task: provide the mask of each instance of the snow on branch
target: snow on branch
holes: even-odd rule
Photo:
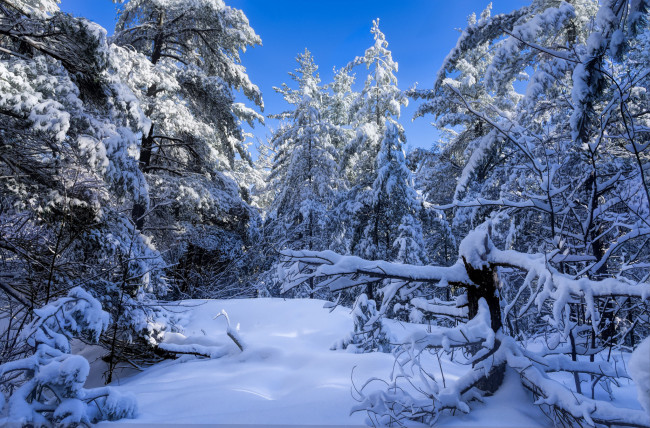
[[[441,287],[452,285],[470,284],[471,282],[461,261],[450,267],[428,266],[419,266],[386,262],[387,261],[370,261],[354,256],[343,256],[331,251],[312,251],[304,250],[300,251],[287,250],[280,252],[288,268],[283,270],[285,280],[282,292],[285,292],[311,278],[326,278],[331,280],[326,282],[331,290],[335,291],[367,283],[381,279],[391,279],[409,282],[431,283]],[[305,270],[304,266],[311,266],[312,269]]]
[[[449,351],[454,347],[462,347],[472,345],[480,345],[488,351],[494,348],[495,342],[495,334],[491,327],[490,312],[487,304],[483,298],[479,302],[478,314],[469,321],[452,328],[437,327],[430,332],[417,332],[408,337],[404,342],[409,343],[412,349],[416,351],[420,351],[427,348],[439,348]],[[475,357],[478,359],[485,354],[479,352]]]
[[[419,297],[411,299],[410,303],[416,308],[425,312],[436,315],[460,318],[467,318],[468,314],[468,311],[466,307],[458,307],[455,302],[453,303],[441,301],[427,301],[426,299]]]
[[[78,287],[71,290],[68,295],[34,311],[35,319],[25,330],[22,339],[35,348],[35,353],[27,357],[0,365],[0,377],[3,387],[12,392],[5,406],[0,406],[0,425],[9,424],[43,426],[69,426],[88,425],[104,420],[114,420],[133,417],[138,409],[134,396],[121,394],[109,387],[88,390],[83,387],[89,373],[89,363],[84,357],[71,354],[69,339],[73,337],[85,337],[95,343],[108,326],[109,315],[102,310],[100,302],[83,289]]]
[[[550,213],[552,210],[548,203],[544,203],[537,199],[533,199],[522,201],[513,201],[508,199],[502,198],[494,200],[491,200],[483,198],[477,198],[476,200],[464,201],[458,200],[446,205],[436,206],[433,208],[440,210],[445,210],[458,207],[471,207],[494,206],[510,208],[532,208],[543,212]]]
[[[462,260],[450,267],[434,266],[418,266],[380,261],[370,261],[354,256],[343,256],[331,251],[300,251],[286,250],[281,253],[289,268],[285,270],[284,292],[311,278],[336,278],[329,285],[332,290],[338,290],[381,279],[391,279],[412,282],[433,283],[443,287],[450,285],[472,285]],[[588,278],[575,278],[561,273],[549,265],[545,254],[529,254],[511,250],[499,250],[490,241],[486,229],[470,232],[460,245],[461,257],[469,257],[467,261],[471,264],[478,263],[482,265],[489,264],[495,266],[510,267],[533,273],[544,286],[544,294],[538,299],[539,304],[548,297],[564,301],[568,295],[579,295],[589,297],[622,296],[639,298],[645,300],[650,299],[650,283],[633,284],[622,279],[610,278],[599,280],[592,280]],[[474,257],[471,252],[481,248],[474,243],[484,240],[488,243],[487,253]],[[344,281],[346,276],[355,278],[349,282]],[[311,270],[305,270],[304,266],[310,266]]]
[[[167,333],[162,342],[158,343],[157,347],[163,351],[178,355],[190,355],[212,359],[218,359],[233,353],[232,347],[222,343],[209,344],[201,343],[195,343],[197,338],[187,337],[179,333]],[[234,343],[240,352],[244,351],[245,345],[239,333],[239,323],[234,329],[231,325],[230,319],[226,311],[224,309],[212,319],[224,317],[226,321],[226,334],[230,340]]]
[[[391,280],[383,291],[384,302],[374,318],[383,315],[398,288],[410,283],[433,283],[439,287],[455,285],[468,291],[458,303],[415,298],[410,302],[415,306],[445,316],[470,319],[452,328],[438,327],[429,332],[421,331],[405,339],[396,351],[398,373],[392,376],[387,389],[366,394],[364,388],[380,379],[370,379],[358,390],[360,403],[353,411],[366,410],[370,418],[381,424],[402,420],[415,420],[433,424],[442,410],[448,409],[468,412],[470,401],[498,388],[503,379],[505,367],[510,366],[519,374],[523,385],[539,397],[537,404],[558,422],[585,421],[590,424],[650,427],[649,417],[641,411],[619,408],[608,402],[591,399],[551,378],[549,373],[560,372],[588,375],[596,380],[630,378],[625,369],[606,361],[581,361],[566,355],[537,353],[527,350],[507,334],[500,321],[523,295],[528,300],[519,304],[519,316],[525,315],[534,304],[539,311],[551,309],[552,317],[545,317],[549,325],[566,337],[575,331],[570,304],[583,304],[585,319],[591,320],[593,331],[598,331],[601,318],[599,299],[621,296],[646,301],[650,298],[650,283],[634,284],[623,279],[613,278],[594,280],[584,277],[574,277],[560,272],[548,264],[548,255],[523,253],[512,250],[498,250],[490,238],[491,226],[489,222],[468,233],[459,246],[459,261],[451,267],[429,266],[424,267],[365,260],[358,257],[342,256],[330,251],[285,251],[287,290],[309,278],[320,278],[332,289],[386,279]],[[454,349],[463,349],[472,369],[459,378],[440,387],[421,359],[434,352],[452,353]],[[506,296],[493,296],[502,292],[492,288],[502,267],[521,272],[523,281],[515,284],[519,290],[511,302],[502,301]],[[479,301],[476,307],[461,305],[468,297]]]
[[[366,387],[381,380],[374,378],[370,379],[357,391],[359,404],[352,411],[365,411],[381,425],[391,424],[394,420],[419,420],[433,425],[442,410],[458,410],[465,413],[470,411],[469,402],[485,394],[479,387],[496,372],[503,371],[505,356],[495,333],[491,328],[490,311],[487,302],[480,298],[478,312],[475,317],[468,322],[452,328],[436,327],[431,333],[419,332],[406,339],[396,352],[397,366],[397,373],[393,375],[387,391],[375,391],[365,394]],[[454,349],[471,347],[476,349],[469,361],[473,367],[458,379],[448,382],[443,382],[443,388],[439,387],[436,380],[424,368],[422,358],[424,350],[433,349],[443,350],[448,353]],[[412,379],[414,371],[420,374],[419,385]],[[407,392],[407,386],[400,384],[404,381],[418,393]],[[418,395],[425,396],[421,400]]]
[[[497,15],[489,19],[481,20],[477,23],[466,28],[459,38],[456,45],[444,60],[442,65],[436,76],[436,82],[434,86],[436,89],[441,87],[448,73],[453,72],[456,65],[462,57],[463,52],[474,46],[487,40],[494,40],[502,37],[504,28],[511,28],[523,17],[529,12],[529,8],[525,7],[506,14]]]
[[[538,398],[536,404],[550,406],[555,412],[558,419],[568,421],[572,419],[576,421],[583,420],[592,426],[596,424],[623,426],[650,427],[650,416],[642,411],[625,408],[619,408],[608,402],[588,398],[581,394],[576,393],[561,383],[550,378],[531,359],[526,357],[521,349],[512,338],[504,337],[502,347],[506,355],[507,364],[519,373],[523,385],[534,393]]]

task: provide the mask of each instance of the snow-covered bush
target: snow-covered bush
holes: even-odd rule
[[[134,417],[137,410],[135,398],[121,394],[109,387],[85,389],[84,384],[89,373],[89,363],[84,357],[71,354],[70,339],[81,338],[96,343],[109,324],[109,315],[101,309],[101,304],[87,292],[78,287],[71,290],[68,295],[34,311],[35,319],[24,331],[22,338],[35,351],[31,356],[0,364],[0,377],[2,381],[2,391],[9,399],[0,414],[0,423],[40,426],[55,426],[70,427],[102,421]]]
[[[392,349],[389,338],[382,324],[381,318],[377,317],[376,302],[368,299],[366,294],[361,294],[356,300],[352,310],[353,330],[347,337],[340,340],[332,345],[332,350],[341,349],[345,349],[351,352],[359,353],[372,352],[390,352]]]

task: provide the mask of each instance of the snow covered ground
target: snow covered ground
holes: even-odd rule
[[[123,423],[171,424],[180,423],[334,425],[366,425],[366,412],[350,414],[350,410],[356,403],[351,392],[351,375],[357,385],[373,376],[388,379],[395,359],[389,353],[355,354],[344,351],[331,351],[329,346],[352,330],[352,321],[349,309],[339,307],[331,313],[323,307],[323,301],[312,300],[253,299],[246,300],[188,301],[183,304],[193,307],[184,314],[185,329],[182,335],[170,335],[173,342],[228,346],[231,352],[227,356],[213,360],[190,358],[164,362],[114,384],[121,391],[136,394],[139,408],[138,419],[119,421]],[[504,387],[483,404],[476,403],[469,415],[444,416],[439,420],[440,426],[502,426],[535,427],[548,425],[548,421],[532,402],[529,394],[509,372]],[[225,334],[225,317],[213,318],[223,310],[227,312],[233,324],[240,323],[240,335],[246,345],[242,353]],[[468,368],[443,362],[446,379],[453,379]],[[392,323],[389,328],[398,337],[414,326]]]

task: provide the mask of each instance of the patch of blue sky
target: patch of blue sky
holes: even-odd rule
[[[249,50],[243,55],[243,62],[251,79],[262,91],[265,104],[265,115],[282,112],[288,107],[281,96],[271,89],[285,82],[291,85],[288,73],[296,68],[295,56],[306,48],[311,51],[318,65],[323,84],[333,79],[333,67],[339,68],[363,53],[373,42],[370,30],[373,19],[380,18],[380,29],[385,34],[394,58],[399,64],[398,80],[400,89],[408,89],[417,84],[421,88],[431,88],[437,71],[446,55],[455,46],[460,30],[466,26],[467,18],[474,11],[478,16],[489,2],[485,0],[406,0],[401,2],[385,0],[327,0],[318,2],[306,0],[227,0],[226,4],[243,10],[255,31],[261,36],[263,45]],[[109,0],[61,0],[61,10],[93,20],[103,26],[112,34],[116,16],[116,4]],[[431,124],[430,116],[412,121],[418,102],[411,102],[402,112],[401,121],[405,128],[408,148],[422,147],[429,148],[437,141],[439,134]],[[278,125],[277,120],[267,119],[266,125],[247,130],[253,134],[252,155],[256,157],[256,140],[264,141]],[[529,4],[527,0],[494,0],[492,14],[505,13]],[[363,76],[363,69],[358,69],[357,76]]]

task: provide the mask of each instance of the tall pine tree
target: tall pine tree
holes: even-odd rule
[[[291,77],[298,85],[298,89],[292,89],[286,84],[276,89],[294,109],[276,116],[288,120],[272,137],[271,142],[276,151],[269,179],[271,188],[276,195],[271,205],[265,227],[265,233],[270,243],[277,249],[287,248],[317,250],[327,249],[332,236],[329,219],[335,195],[339,185],[338,174],[337,153],[333,143],[342,137],[339,128],[328,121],[323,112],[323,103],[325,95],[317,70],[310,52],[306,50],[296,58],[299,66],[295,73],[290,73]]]
[[[250,162],[240,125],[242,121],[263,120],[258,113],[235,100],[234,91],[239,90],[259,107],[263,107],[260,90],[251,83],[240,60],[241,53],[248,47],[261,44],[261,40],[250,26],[243,12],[228,6],[219,0],[174,1],[132,0],[125,3],[119,14],[114,42],[121,47],[113,48],[124,64],[120,71],[124,80],[136,94],[151,124],[141,137],[140,168],[144,172],[152,193],[152,207],[136,202],[133,208],[133,218],[138,228],[153,236],[157,247],[164,251],[168,263],[174,266],[171,272],[179,296],[221,296],[232,294],[220,285],[239,283],[249,265],[247,252],[255,238],[260,220],[259,215],[244,199],[248,193],[233,180],[237,154],[242,159]]]

